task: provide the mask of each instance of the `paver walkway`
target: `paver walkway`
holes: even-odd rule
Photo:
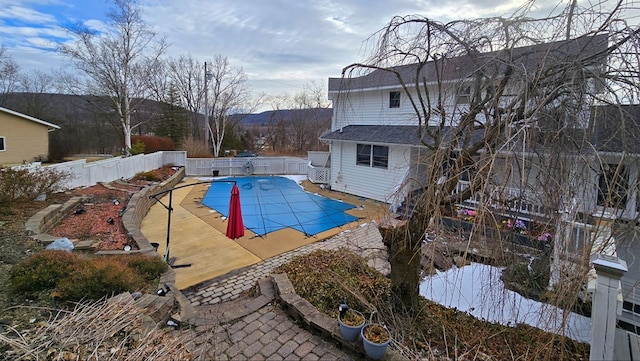
[[[182,292],[194,306],[205,304],[214,304],[235,299],[243,292],[248,290],[255,285],[256,281],[269,275],[274,268],[289,261],[294,257],[310,253],[318,249],[337,249],[342,247],[351,249],[361,256],[369,260],[370,265],[385,274],[390,272],[386,248],[382,242],[382,238],[375,224],[367,223],[357,228],[343,232],[330,239],[305,245],[292,251],[281,254],[260,262],[254,265],[233,271],[227,274],[205,282]]]
[[[196,359],[209,360],[354,360],[352,356],[297,325],[273,302],[274,298],[271,282],[266,279],[273,269],[296,256],[306,254],[318,249],[335,249],[346,247],[369,259],[370,264],[383,272],[388,272],[386,249],[382,242],[381,236],[375,224],[369,223],[327,240],[310,244],[206,282],[182,292],[195,307],[197,313],[195,330],[182,331],[191,333],[186,339],[192,339],[197,350]],[[257,281],[262,295],[256,298],[239,298],[242,293],[256,285]]]
[[[196,328],[178,331],[185,340],[191,340],[195,360],[355,360],[352,356],[337,348],[332,344],[302,328],[289,319],[286,313],[274,303],[273,285],[269,279],[259,281],[261,293],[260,297],[220,303],[215,305],[203,305],[197,307]]]

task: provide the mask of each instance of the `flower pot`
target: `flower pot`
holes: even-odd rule
[[[347,316],[342,316],[338,315],[339,328],[342,336],[345,341],[353,342],[357,340],[365,323],[365,319],[362,313],[352,309],[350,309],[345,312],[347,312]],[[348,313],[353,313],[349,315]]]
[[[383,325],[372,323],[374,324],[368,324],[362,328],[361,333],[364,347],[366,355],[369,357],[376,360],[381,359],[385,353],[388,345],[391,341],[391,336],[388,330]]]

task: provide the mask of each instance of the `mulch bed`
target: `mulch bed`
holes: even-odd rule
[[[97,250],[121,250],[128,245],[133,249],[137,248],[136,242],[131,241],[122,222],[122,216],[132,195],[154,182],[145,180],[137,177],[124,181],[116,181],[106,184],[98,184],[93,186],[76,189],[66,192],[74,196],[81,196],[89,198],[89,201],[79,206],[59,222],[50,233],[56,237],[65,237],[73,241],[93,240]],[[176,168],[168,166],[146,173],[152,173],[157,179],[164,180],[176,173]]]

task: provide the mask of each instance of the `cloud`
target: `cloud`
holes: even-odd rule
[[[373,33],[381,29],[393,16],[417,14],[446,22],[461,17],[509,15],[525,0],[509,0],[498,3],[491,0],[463,0],[456,2],[440,0],[326,0],[310,1],[288,0],[219,0],[213,1],[191,0],[139,0],[142,10],[142,19],[160,36],[165,36],[170,44],[166,56],[176,58],[182,55],[189,55],[204,62],[218,55],[226,56],[233,67],[242,67],[249,77],[249,82],[257,92],[281,94],[286,92],[292,95],[302,90],[304,85],[312,81],[325,85],[328,77],[339,76],[342,68],[346,65],[363,59],[370,44],[366,41]],[[0,35],[11,56],[26,70],[39,67],[45,71],[65,65],[63,58],[53,52],[53,42],[67,42],[71,39],[64,29],[74,24],[82,24],[90,29],[101,31],[105,29],[106,14],[112,6],[110,1],[98,0],[0,0]],[[549,0],[535,3],[541,9],[549,9],[543,7]]]

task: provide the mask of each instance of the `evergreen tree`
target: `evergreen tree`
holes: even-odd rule
[[[169,90],[168,98],[168,102],[163,105],[162,117],[156,128],[155,135],[171,138],[176,146],[179,147],[186,135],[188,130],[188,119],[186,111],[181,105],[180,98],[177,89],[172,85]]]

